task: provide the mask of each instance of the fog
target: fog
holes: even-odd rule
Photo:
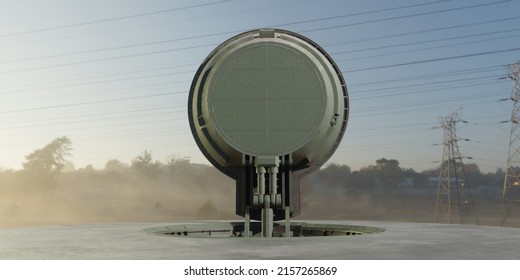
[[[171,221],[193,219],[225,219],[234,218],[234,181],[222,174],[212,167],[201,165],[184,165],[158,171],[152,174],[129,168],[118,170],[100,170],[86,169],[62,174],[55,189],[41,189],[36,180],[29,182],[22,171],[3,173],[0,185],[0,227],[52,224],[85,223],[139,221]]]
[[[29,177],[22,171],[0,171],[0,227],[37,226],[41,225],[143,221],[170,222],[187,220],[240,219],[235,213],[235,182],[211,166],[195,164],[181,161],[168,164],[156,164],[154,168],[140,169],[123,164],[117,161],[113,161],[100,171],[89,167],[64,173],[60,176],[57,184],[51,188],[41,186],[39,178]],[[323,169],[315,172],[302,180],[302,214],[293,219],[301,220],[308,219],[378,220],[416,222],[433,222],[434,216],[436,186],[427,185],[423,180],[416,180],[413,187],[400,187],[390,191],[381,187],[376,183],[365,183],[353,179],[357,173],[349,170],[347,166],[329,165]],[[497,226],[500,220],[500,187],[496,185],[475,191],[475,199],[481,224]],[[517,215],[508,219],[507,226],[519,227],[520,223]],[[471,223],[471,217],[465,217],[465,223]],[[458,223],[458,218],[454,217],[453,222]]]

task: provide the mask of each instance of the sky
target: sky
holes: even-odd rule
[[[380,158],[397,159],[402,167],[421,171],[438,167],[443,155],[441,118],[457,111],[462,121],[456,125],[457,137],[470,140],[458,142],[465,163],[476,163],[483,172],[494,172],[506,164],[508,148],[512,102],[502,100],[511,97],[513,82],[508,77],[508,65],[520,61],[520,1],[489,0],[397,1],[304,0],[268,1],[233,0],[173,1],[82,0],[16,1],[0,1],[0,169],[20,169],[28,154],[43,147],[57,137],[66,136],[72,141],[72,157],[68,159],[79,169],[89,165],[102,169],[108,160],[115,159],[128,163],[146,150],[151,151],[153,159],[164,162],[171,158],[190,158],[192,162],[209,164],[196,145],[188,126],[187,105],[190,84],[199,65],[212,50],[228,38],[248,30],[267,27],[281,28],[302,34],[319,44],[337,63],[346,81],[350,100],[350,115],[345,135],[338,149],[329,162],[348,165],[354,170],[373,164]]]

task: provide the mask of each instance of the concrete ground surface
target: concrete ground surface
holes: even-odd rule
[[[145,233],[146,228],[180,224],[190,224],[198,222],[167,223],[161,222],[64,225],[0,229],[0,259],[21,260],[25,259],[38,260],[46,259],[61,260],[65,259],[82,260],[98,259],[107,260],[123,260],[196,259],[200,260],[217,259],[296,259],[377,260],[395,259],[399,260],[488,259],[520,259],[520,229],[516,228],[464,225],[390,222],[348,221],[311,221],[318,223],[324,223],[371,226],[385,228],[385,232],[365,235],[322,237],[270,238],[185,237]]]

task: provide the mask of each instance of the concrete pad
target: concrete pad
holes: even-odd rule
[[[370,226],[385,228],[385,232],[372,234],[349,236],[282,238],[263,239],[259,238],[223,238],[187,237],[153,234],[147,233],[144,229],[179,224],[189,224],[189,222],[175,223],[122,223],[70,225],[0,229],[0,259],[136,259],[140,260],[175,259],[334,259],[342,260],[357,259],[365,260],[380,259],[520,259],[520,228],[416,223],[350,221],[311,221],[317,223],[323,223]]]

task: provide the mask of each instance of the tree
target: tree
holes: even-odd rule
[[[484,180],[484,176],[481,172],[479,166],[475,163],[468,163],[463,166],[466,177],[468,181],[467,183],[472,187],[476,187],[480,185],[484,185],[485,184]]]
[[[374,188],[374,177],[369,170],[363,168],[358,171],[353,171],[349,177],[348,183],[348,187],[349,189],[361,192],[372,192]]]
[[[145,150],[142,154],[138,156],[133,160],[132,159],[131,168],[133,169],[143,173],[147,175],[152,176],[157,175],[160,171],[161,164],[158,161],[152,162],[152,155],[150,151]]]
[[[104,168],[105,171],[110,172],[121,173],[126,171],[128,167],[127,164],[123,163],[120,161],[116,159],[112,159],[108,161],[107,161]]]
[[[402,179],[403,171],[399,166],[399,162],[393,158],[389,160],[385,158],[382,158],[376,161],[376,165],[377,175],[385,190],[385,192],[392,190],[396,190]]]
[[[321,181],[325,183],[327,187],[338,188],[346,189],[347,185],[348,179],[351,173],[351,168],[346,165],[341,165],[334,163],[330,163],[328,166],[321,170]]]
[[[65,159],[67,156],[71,156],[71,141],[66,137],[60,137],[55,139],[44,147],[44,148],[36,150],[25,157],[27,161],[23,165],[24,169],[36,183],[40,184],[44,188],[48,190],[54,190],[58,182],[61,172],[65,166]]]
[[[408,168],[410,169],[403,169],[402,173],[402,177],[405,178],[412,178],[413,180],[413,187],[416,188],[426,188],[428,183],[427,178],[428,180],[428,176],[425,176],[427,175],[422,173],[418,173],[412,168]]]

